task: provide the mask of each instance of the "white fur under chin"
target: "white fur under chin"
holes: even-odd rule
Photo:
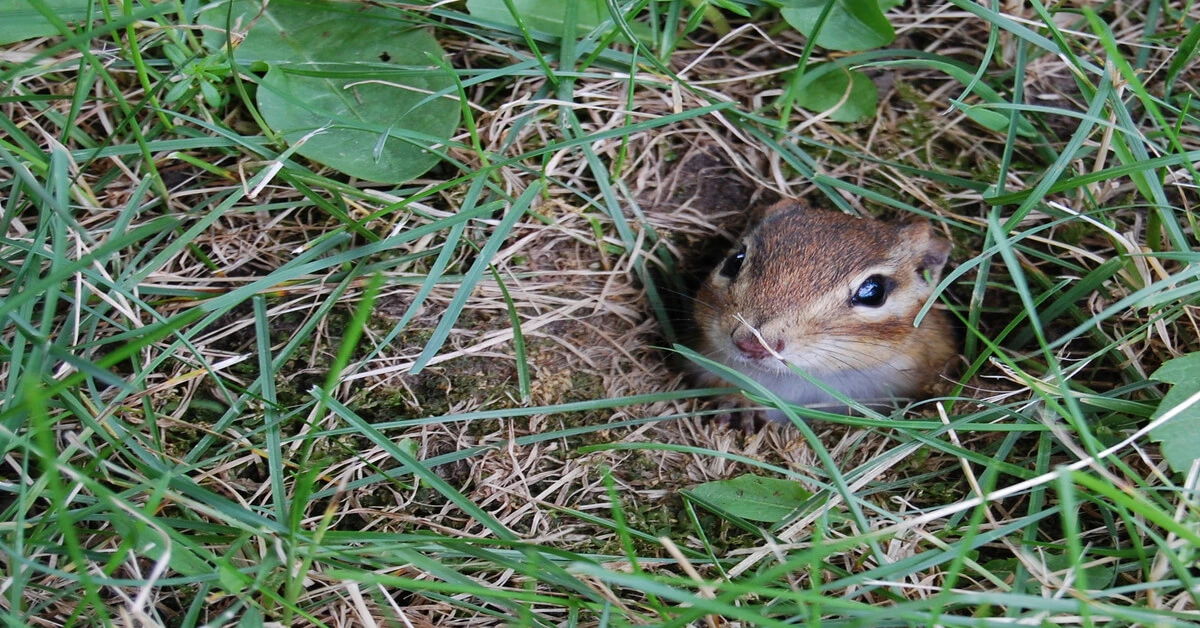
[[[904,398],[913,392],[913,378],[905,372],[915,367],[910,360],[902,357],[891,363],[872,368],[828,373],[810,369],[809,374],[845,396],[874,408],[891,408],[896,400]],[[832,412],[847,412],[848,406],[781,364],[760,364],[740,359],[720,360],[730,367],[752,378],[786,402]],[[772,421],[787,422],[787,417],[779,410],[769,410],[766,417]]]

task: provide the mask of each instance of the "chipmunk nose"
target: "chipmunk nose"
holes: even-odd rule
[[[771,355],[771,352],[753,335],[734,340],[734,344],[742,355],[750,359],[762,359]],[[785,345],[783,339],[775,339],[773,342],[769,340],[768,341],[776,353],[782,351]]]

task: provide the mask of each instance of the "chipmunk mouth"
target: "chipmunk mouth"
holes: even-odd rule
[[[822,364],[819,357],[802,353],[797,355],[794,349],[782,352],[778,351],[779,357],[768,353],[764,356],[744,354],[731,344],[727,354],[731,357],[726,361],[731,367],[750,369],[760,372],[781,375],[794,374],[793,367],[798,368],[814,376],[827,375],[837,370],[829,368],[829,364]]]
[[[738,367],[745,367],[759,371],[779,373],[790,372],[788,364],[790,362],[785,355],[782,360],[770,354],[763,356],[749,356],[742,353],[735,348],[731,348],[730,352],[731,358],[729,361],[731,366]]]

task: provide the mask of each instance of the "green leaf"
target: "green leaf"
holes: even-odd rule
[[[256,607],[248,605],[243,612],[237,624],[238,628],[261,628],[266,625],[264,621],[264,617],[261,611]]]
[[[895,38],[895,31],[885,16],[879,0],[769,0],[781,9],[780,13],[788,23],[807,37],[811,37],[826,6],[831,1],[833,5],[816,38],[815,45],[831,50],[848,51],[866,50],[889,45]]]
[[[418,442],[411,438],[403,438],[398,444],[399,448],[411,457],[416,458],[420,457],[420,448]],[[419,476],[416,481],[416,488],[421,488]]]
[[[1181,42],[1169,65],[1166,75],[1165,84],[1168,89],[1172,88],[1176,79],[1181,71],[1189,64],[1196,52],[1197,46],[1200,42],[1200,23],[1196,23]]]
[[[1150,432],[1151,440],[1160,443],[1161,453],[1175,472],[1186,473],[1195,461],[1200,458],[1200,413],[1200,403],[1196,403]],[[1170,411],[1200,391],[1200,352],[1195,352],[1166,362],[1151,375],[1151,379],[1174,384],[1161,402],[1158,409],[1150,419],[1155,419]]]
[[[746,474],[730,480],[710,482],[695,487],[687,493],[697,499],[725,510],[747,520],[774,523],[781,520],[813,495],[797,482]]]
[[[296,153],[355,177],[382,183],[402,183],[423,174],[441,160],[433,149],[448,142],[460,122],[460,108],[456,98],[430,98],[430,94],[453,88],[454,80],[434,62],[445,54],[432,35],[400,19],[396,12],[353,4],[273,0],[260,16],[261,3],[253,0],[234,0],[232,24],[252,25],[235,51],[235,61],[245,65],[266,64],[269,68],[258,89],[257,101],[266,123],[293,145],[303,141]],[[230,4],[223,3],[203,14],[201,22],[223,31]],[[221,46],[222,33],[206,42],[209,46]]]
[[[201,576],[211,573],[211,566],[188,548],[163,535],[157,530],[146,525],[145,521],[139,518],[122,519],[114,518],[111,523],[119,533],[119,537],[132,548],[137,555],[156,562],[166,558],[171,569],[184,576],[191,577]]]
[[[873,67],[896,67],[927,68],[941,71],[965,85],[972,85],[972,92],[986,103],[1000,105],[1009,103],[1003,97],[988,85],[982,82],[976,82],[972,72],[961,66],[953,63],[928,59],[902,59],[890,61],[875,62],[863,65]],[[1005,131],[1009,125],[1009,113],[997,111],[981,106],[972,106],[955,99],[951,104],[974,121],[993,131]],[[1023,137],[1036,137],[1038,133],[1031,123],[1022,115],[1018,115],[1016,132]]]
[[[809,69],[795,87],[795,104],[808,110],[820,113],[829,111],[828,119],[838,122],[852,122],[875,116],[878,99],[877,90],[871,79],[862,72],[845,68],[836,63],[817,64]]]
[[[1041,564],[1049,572],[1065,572],[1069,570],[1082,569],[1086,574],[1087,582],[1093,585],[1101,583],[1112,583],[1116,576],[1116,569],[1110,565],[1096,565],[1085,567],[1075,564],[1068,555],[1045,552],[1040,554]],[[1022,565],[1022,560],[1015,558],[991,560],[981,565],[993,576],[1007,581],[1015,577]],[[1026,571],[1024,587],[1035,590],[1041,584],[1038,579]]]
[[[565,32],[566,3],[561,0],[512,0],[512,4],[525,28],[560,36]],[[577,0],[576,18],[574,32],[582,35],[594,29],[602,23],[612,18],[604,0]],[[505,0],[467,0],[467,9],[473,17],[516,27],[521,27],[510,11]],[[644,43],[650,43],[653,38],[651,30],[648,25],[638,22],[628,22],[632,32]]]
[[[33,38],[60,35],[60,29],[44,17],[42,13],[35,8],[31,0],[0,0],[0,46]],[[89,18],[89,0],[42,0],[41,4],[66,24],[71,25]],[[96,2],[91,16],[102,16],[102,2]]]
[[[238,595],[251,585],[252,581],[236,567],[223,557],[217,565],[217,571],[218,583],[224,591],[234,595]]]

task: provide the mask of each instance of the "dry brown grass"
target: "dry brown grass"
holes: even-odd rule
[[[695,550],[715,543],[734,564],[728,577],[754,572],[814,543],[813,526],[845,508],[836,496],[765,540],[719,522],[698,539],[678,492],[755,469],[716,451],[763,461],[827,482],[821,462],[799,431],[779,424],[742,432],[690,414],[714,408],[706,399],[663,400],[574,413],[544,412],[475,420],[443,420],[452,415],[643,395],[687,388],[687,379],[647,301],[639,266],[655,267],[662,246],[687,278],[703,271],[705,258],[739,232],[749,208],[779,196],[833,203],[727,111],[589,144],[603,165],[621,164],[616,192],[640,243],[658,242],[630,250],[603,206],[594,172],[582,150],[562,150],[495,170],[494,184],[513,198],[539,179],[548,187],[491,261],[520,315],[531,377],[531,399],[520,399],[508,304],[496,280],[485,274],[439,355],[418,375],[411,368],[456,292],[453,282],[434,288],[410,326],[384,342],[414,298],[433,257],[391,266],[357,354],[332,394],[424,460],[486,445],[470,457],[435,467],[439,476],[525,541],[566,551],[608,555],[611,568],[625,570],[619,533],[565,513],[575,511],[612,518],[608,472],[631,526]],[[171,295],[227,295],[263,280],[345,223],[315,203],[339,204],[382,238],[454,215],[467,186],[449,187],[397,212],[397,204],[442,184],[452,173],[445,167],[397,192],[359,183],[300,190],[294,177],[280,176],[203,228],[136,283],[143,306],[82,276],[68,287],[84,302],[105,301],[117,323],[95,322],[92,341],[151,323],[149,309],[165,317],[196,306],[195,300]],[[979,190],[955,186],[952,177],[992,183],[1004,158],[1005,135],[984,130],[947,104],[963,87],[934,70],[872,71],[881,93],[878,118],[846,126],[797,109],[786,127],[804,140],[820,174],[909,203],[937,217],[959,263],[979,256],[989,207]],[[576,79],[572,102],[533,100],[546,78],[515,78],[504,86],[480,85],[470,92],[482,145],[496,162],[575,136],[592,135],[722,101],[755,111],[776,99],[805,42],[795,31],[738,23],[724,37],[702,30],[668,62],[686,88],[646,69],[634,83],[607,69]],[[117,367],[124,376],[150,367],[146,388],[129,396],[114,388],[99,396],[112,405],[91,408],[96,425],[113,418],[143,430],[136,439],[164,443],[163,460],[176,465],[205,433],[222,443],[216,465],[191,468],[191,480],[250,510],[272,512],[275,505],[263,433],[264,405],[246,404],[234,420],[217,423],[239,391],[257,380],[259,321],[248,297],[167,360],[150,347]],[[149,163],[115,157],[69,164],[75,260],[113,236],[113,212],[146,193],[135,227],[162,213],[187,217],[180,229],[200,225],[221,201],[269,164],[242,151],[187,149],[224,176],[189,165],[168,150],[153,156],[169,196],[146,195]],[[327,515],[339,532],[431,532],[455,538],[490,537],[489,529],[426,485],[372,480],[363,487],[339,488],[398,465],[390,450],[360,437],[329,435],[317,441],[312,459],[324,461],[316,490],[337,495],[313,501],[301,526],[314,530]],[[939,449],[900,458],[906,438],[892,431],[816,422],[818,436],[873,509],[866,515],[872,529],[887,529],[908,516],[979,494],[980,462]],[[276,373],[286,437],[344,427],[336,414],[290,416],[333,363],[365,279],[338,293],[338,266],[259,287],[273,350],[280,350],[309,319],[320,319],[299,350]],[[1126,177],[1048,198],[1070,208],[1104,207],[1104,228],[1066,224],[1038,234],[1020,256],[1026,272],[1049,280],[1081,275],[1120,254],[1144,250],[1146,214]],[[1101,394],[1145,376],[1170,358],[1199,349],[1195,305],[1185,304],[1179,317],[1149,322],[1139,311],[1113,317],[1058,353],[1077,383]],[[400,614],[414,627],[497,624],[497,620],[435,597],[378,588],[364,598],[357,584],[324,575],[320,566],[299,601],[327,626],[350,626]],[[889,14],[900,36],[895,47],[919,49],[977,64],[984,59],[989,24],[949,5],[918,3]],[[973,398],[1028,409],[1041,403],[1026,376],[993,359],[972,378],[952,414],[975,411]],[[1029,101],[1081,113],[1087,106],[1062,58],[1041,56],[1025,67]],[[1141,285],[1179,271],[1179,262],[1140,257],[1078,304],[1079,313],[1095,314]],[[70,100],[11,99],[2,105],[9,120],[49,151],[63,135],[55,120],[70,108]],[[110,609],[149,621],[179,621],[192,589],[168,588],[152,603],[135,609],[136,588],[108,587]],[[8,85],[9,94],[70,94],[77,51],[67,50]],[[74,125],[89,138],[126,137],[110,86],[97,85]],[[1040,564],[1012,535],[991,543],[977,560],[1011,558],[1023,563],[1046,593],[1070,591],[1065,574]],[[946,518],[936,518],[879,541],[887,560],[898,562],[939,545]],[[902,586],[854,598],[869,605],[928,598],[943,589],[945,564],[911,574]],[[508,52],[448,34],[442,42],[461,69],[510,63]],[[1035,146],[1017,145],[1006,169],[1008,189],[1030,189],[1047,167]],[[1022,309],[1012,291],[988,288],[978,333],[994,335]],[[1113,30],[1134,56],[1143,29],[1141,3],[1111,6]],[[629,618],[650,616],[637,593],[596,579],[589,582]],[[126,102],[142,100],[139,83],[102,42],[94,42]],[[1022,516],[1029,503],[1018,497],[995,503],[975,530],[982,535]],[[1167,474],[1152,448],[1135,448],[1109,473]],[[576,427],[671,416],[675,418],[519,445],[518,439]],[[528,576],[483,564],[470,576],[493,588],[521,591]],[[639,541],[635,547],[654,572],[684,574],[665,546]],[[1002,433],[963,432],[948,440],[986,457],[1001,447]],[[1198,199],[1186,169],[1165,185],[1178,209],[1192,212]],[[1129,602],[1194,614],[1194,599],[1177,592],[1167,600],[1130,592]],[[116,276],[165,248],[165,239],[145,249],[130,247],[118,263],[95,274]],[[111,552],[119,538],[104,522],[80,531],[85,548]],[[851,574],[875,566],[867,544],[828,559]],[[437,251],[446,234],[439,232],[378,255],[380,259]],[[897,216],[904,211],[843,191],[841,200],[864,215]],[[1103,133],[1093,133],[1095,150],[1079,172],[1111,167],[1115,159]],[[8,215],[6,238],[27,239],[38,230],[39,215]],[[1048,121],[1050,143],[1061,149],[1079,120],[1059,115]],[[91,424],[66,419],[56,424],[60,447],[69,447]],[[57,575],[41,574],[22,601],[30,605],[61,584]],[[1175,52],[1163,46],[1148,50],[1151,86]],[[62,625],[77,599],[46,607],[40,626]],[[39,40],[8,47],[3,58],[8,65],[53,43]],[[203,506],[180,501],[163,506],[165,516],[210,516]],[[1099,513],[1084,513],[1082,539],[1108,538]],[[463,237],[483,244],[499,218],[471,222]],[[994,64],[1011,69],[1016,42],[1003,32]],[[301,439],[283,443],[284,466],[303,467]],[[1007,16],[1033,26],[1038,16],[1022,3],[1006,3]],[[251,123],[244,108],[234,106],[220,117],[235,129]],[[1188,150],[1200,150],[1200,135],[1190,119],[1179,136]],[[1100,50],[1090,33],[1071,31],[1077,53]],[[995,591],[999,583],[963,576],[957,589]],[[582,129],[567,136],[561,125],[561,109],[572,109]],[[450,266],[465,271],[477,252],[462,246]],[[10,454],[4,477],[11,483],[28,467]],[[969,279],[950,289],[952,301],[970,303]],[[678,448],[580,448],[612,444],[667,443]],[[386,572],[416,579],[432,575],[411,564]],[[1178,84],[1200,85],[1200,69],[1193,61]],[[1036,210],[1019,225],[1025,231],[1052,219]],[[831,538],[867,533],[852,526],[823,530]],[[1078,323],[1065,317],[1047,324],[1060,334]],[[1044,543],[1065,543],[1060,530],[1046,529]],[[1120,344],[1110,355],[1097,355],[1105,337]],[[1071,462],[1070,447],[1062,447],[1048,462]],[[565,611],[547,606],[542,612],[567,624]],[[479,166],[477,154],[463,150],[453,156]],[[235,601],[214,595],[213,614]],[[69,333],[71,312],[64,311],[57,329]],[[1010,281],[998,258],[993,281]],[[117,572],[139,578],[135,560]],[[1032,341],[1009,355],[1037,354]],[[809,587],[807,574],[794,574],[794,587]],[[10,381],[10,365],[0,363],[0,381]],[[1121,584],[1150,579],[1129,571]],[[1015,448],[1034,446],[1033,432]],[[56,377],[75,369],[59,362]]]

